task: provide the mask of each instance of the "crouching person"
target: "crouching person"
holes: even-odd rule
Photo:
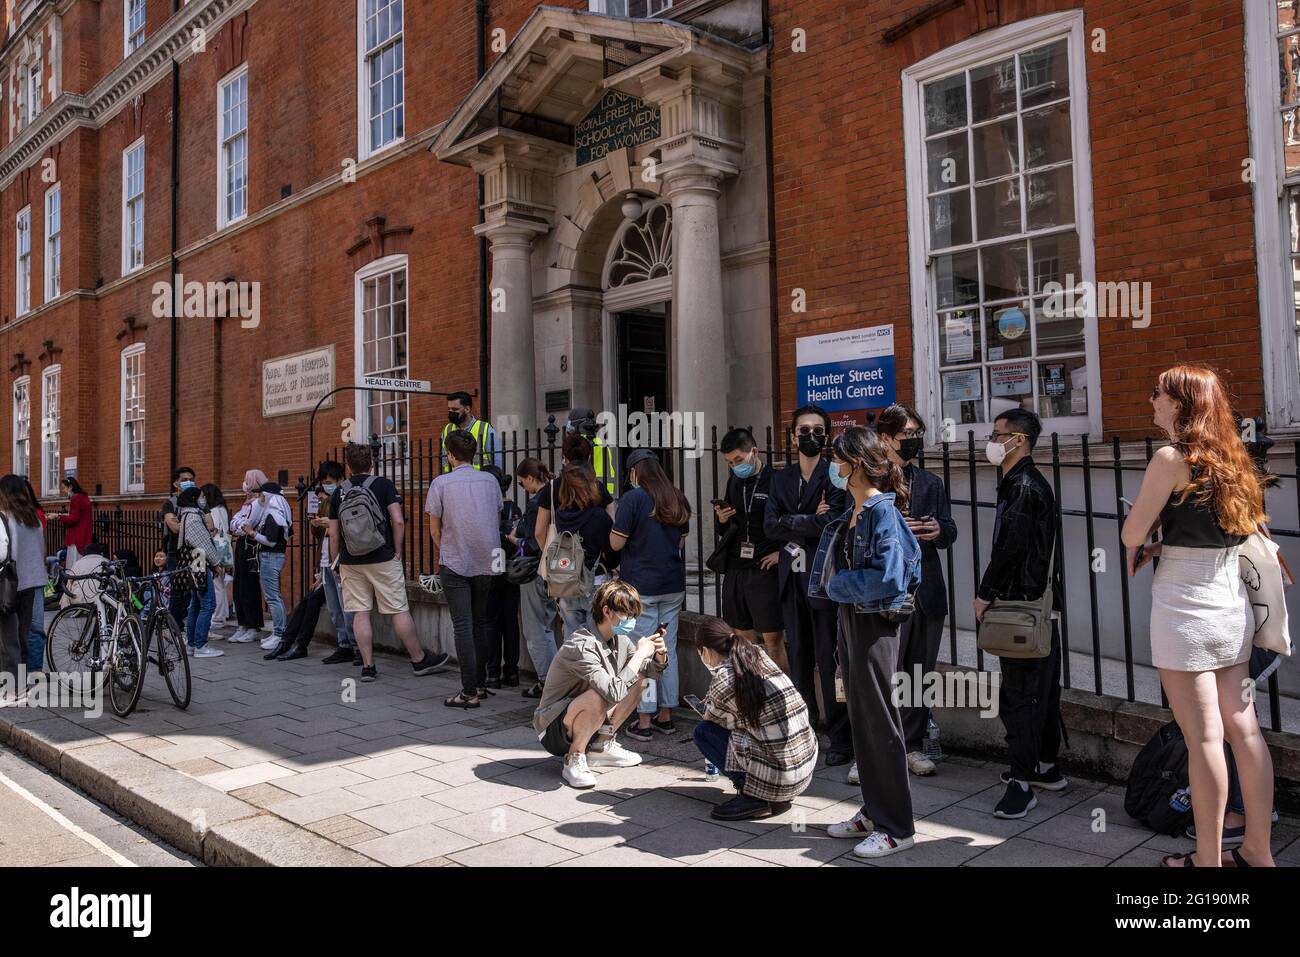
[[[807,704],[788,677],[759,645],[740,638],[722,621],[709,616],[697,632],[697,651],[713,677],[703,705],[703,720],[695,728],[694,739],[701,753],[736,785],[739,795],[713,809],[710,816],[719,820],[759,819],[788,810],[792,799],[807,789],[819,755],[816,735],[811,726]]]
[[[563,778],[573,788],[591,788],[597,783],[590,767],[630,767],[640,764],[641,756],[623,748],[615,739],[616,729],[631,717],[644,691],[647,679],[658,679],[669,662],[662,630],[633,642],[637,616],[643,611],[639,594],[631,585],[618,580],[604,583],[593,594],[590,621],[566,639],[548,668],[542,698],[534,716],[534,727],[545,750],[564,759]]]

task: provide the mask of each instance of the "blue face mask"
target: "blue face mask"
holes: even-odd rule
[[[198,507],[202,510],[207,510],[207,503],[206,499],[201,497],[198,502]]]
[[[756,470],[756,464],[751,457],[751,459],[730,467],[733,473],[737,478],[745,479],[753,476]]]
[[[832,484],[837,488],[842,490],[848,488],[848,476],[840,473],[839,467],[838,463],[832,462],[829,465],[828,476]]]
[[[613,634],[630,636],[634,631],[636,624],[636,617],[629,617],[620,620],[612,627]]]
[[[322,483],[322,490],[328,495],[332,495],[338,487],[336,483]]]
[[[179,482],[179,489],[183,491],[190,488],[195,487],[196,483],[192,480],[183,480]]]

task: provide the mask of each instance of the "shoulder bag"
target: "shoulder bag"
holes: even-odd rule
[[[1001,657],[1017,659],[1046,658],[1051,652],[1055,542],[1049,560],[1046,586],[1040,599],[1031,601],[1016,601],[996,600],[985,610],[982,621],[977,625],[977,646],[979,650]]]

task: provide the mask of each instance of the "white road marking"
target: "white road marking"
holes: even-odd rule
[[[0,772],[0,782],[60,825],[109,858],[118,866],[133,867],[137,865],[107,845],[101,840],[68,819],[57,810],[28,791],[20,785]]]

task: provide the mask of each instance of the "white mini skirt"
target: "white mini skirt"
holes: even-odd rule
[[[1246,662],[1251,654],[1254,625],[1244,584],[1240,576],[1237,546],[1220,549],[1167,546],[1161,548],[1159,565],[1154,576],[1150,628],[1153,665],[1158,668],[1189,672],[1210,671]]]

